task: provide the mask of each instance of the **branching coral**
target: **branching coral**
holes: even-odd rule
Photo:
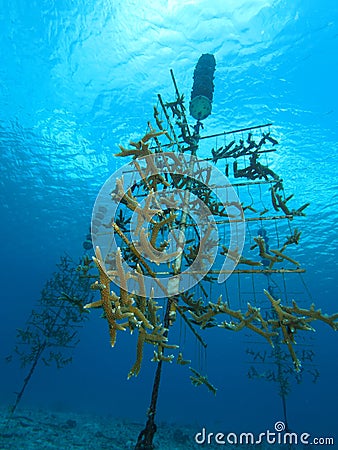
[[[277,315],[278,320],[268,320],[269,324],[275,329],[280,328],[284,338],[284,342],[288,348],[294,364],[296,372],[301,369],[301,362],[298,358],[293,347],[295,343],[295,335],[299,330],[306,331],[315,331],[313,327],[309,324],[313,321],[320,320],[327,324],[336,331],[338,330],[338,313],[329,316],[322,313],[320,309],[316,310],[314,304],[308,309],[298,307],[297,303],[293,300],[292,307],[283,306],[280,300],[275,300],[268,291],[264,290],[265,294],[270,301]]]
[[[232,260],[238,264],[244,264],[252,266],[260,266],[263,264],[259,261],[254,261],[249,259],[242,256],[237,252],[229,249],[224,245],[222,245],[223,251],[220,252],[221,255],[223,255],[227,256]]]
[[[55,272],[45,285],[41,293],[37,308],[32,311],[25,328],[17,330],[17,344],[14,352],[19,356],[22,367],[28,366],[29,370],[20,389],[17,393],[15,402],[10,409],[9,421],[19,404],[36,369],[41,362],[48,366],[54,363],[57,368],[61,368],[73,361],[70,352],[79,343],[78,330],[87,315],[84,304],[92,299],[92,295],[89,289],[90,281],[88,274],[90,267],[90,259],[85,255],[79,265],[74,263],[69,256],[62,256]]]
[[[160,249],[156,247],[156,243],[160,230],[162,230],[165,226],[173,223],[177,216],[177,214],[171,213],[167,217],[158,222],[154,223],[153,224],[150,242],[153,248],[158,250]]]
[[[270,249],[268,253],[266,246],[265,239],[261,236],[255,237],[254,240],[256,244],[251,247],[252,251],[257,245],[259,249],[259,254],[262,259],[270,262],[268,266],[269,269],[272,269],[275,263],[279,263],[285,260],[289,261],[297,267],[299,267],[300,263],[284,253],[284,252],[288,245],[295,243],[294,239],[299,239],[299,235],[294,235],[288,238],[281,250],[274,249]]]
[[[282,180],[280,180],[270,188],[271,194],[271,200],[274,210],[278,211],[282,210],[286,216],[287,216],[291,219],[296,216],[303,216],[305,215],[303,211],[310,205],[310,203],[306,203],[299,208],[295,210],[295,209],[290,210],[288,206],[287,207],[287,202],[294,196],[292,195],[284,199],[282,197],[277,191],[283,189]]]
[[[211,384],[207,377],[202,375],[197,371],[191,367],[188,368],[194,373],[190,377],[191,380],[193,385],[197,386],[204,385],[216,396],[217,388]]]
[[[168,345],[167,342],[166,330],[161,323],[157,312],[160,308],[152,298],[146,299],[145,290],[141,267],[138,265],[134,274],[126,274],[123,268],[120,249],[117,253],[116,262],[117,267],[113,274],[119,279],[120,291],[120,296],[110,290],[111,280],[107,273],[100,250],[96,246],[94,260],[99,272],[99,280],[92,284],[92,289],[100,291],[100,300],[85,305],[84,309],[97,308],[102,308],[104,315],[109,327],[110,341],[111,347],[115,346],[117,331],[124,331],[128,328],[131,333],[136,329],[138,330],[138,336],[136,356],[136,361],[129,373],[128,378],[132,376],[137,376],[141,368],[143,356],[143,345],[146,343],[158,346],[162,350],[157,353],[160,357],[163,348],[177,348],[176,346]],[[132,293],[128,295],[128,289],[127,282],[129,278],[133,278],[138,282],[139,288],[138,294]],[[165,361],[164,356],[161,360]]]
[[[233,320],[221,322],[218,326],[232,331],[238,331],[247,328],[263,337],[274,347],[272,337],[278,336],[277,330],[281,329],[284,338],[284,342],[287,346],[295,366],[295,370],[299,371],[301,367],[301,363],[296,354],[293,345],[295,342],[294,336],[297,331],[314,331],[314,328],[309,323],[319,319],[335,330],[338,330],[338,313],[330,316],[322,313],[320,309],[316,310],[313,304],[309,309],[299,308],[295,301],[291,306],[283,306],[280,300],[275,300],[268,291],[264,291],[271,303],[277,315],[278,319],[263,319],[259,308],[254,307],[248,303],[248,308],[246,312],[232,310],[227,303],[223,303],[220,296],[217,303],[209,302],[207,310],[201,306],[199,312],[189,310],[194,322],[205,328],[210,324],[213,326],[218,325],[211,321],[219,314],[225,314],[230,316]]]
[[[152,153],[147,142],[153,138],[155,138],[166,133],[164,130],[157,132],[155,130],[151,129],[143,138],[136,142],[130,141],[130,145],[134,147],[133,149],[127,149],[120,145],[119,146],[121,152],[114,156],[122,157],[129,156],[133,156],[134,159],[150,155]]]

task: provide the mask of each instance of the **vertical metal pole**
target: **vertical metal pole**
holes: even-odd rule
[[[161,375],[163,361],[158,361],[153,384],[153,386],[150,405],[147,414],[148,417],[145,428],[140,433],[134,450],[153,450],[154,448],[153,439],[157,429],[155,420]],[[186,227],[190,194],[191,181],[189,181],[186,186],[183,201],[183,211],[179,227],[180,233],[178,241],[178,245],[182,250],[180,254],[176,259],[174,265],[174,275],[179,274],[181,270],[183,256],[184,238]],[[176,296],[174,295],[168,297],[164,319],[164,326],[167,330],[164,335],[167,337],[170,324],[169,323],[171,306],[173,302],[178,300]],[[179,277],[173,278],[168,282],[168,294],[178,292]],[[195,159],[192,158],[189,165],[190,173],[193,171]],[[176,83],[172,71],[171,72],[177,96],[179,95]],[[197,149],[195,145],[193,149]]]

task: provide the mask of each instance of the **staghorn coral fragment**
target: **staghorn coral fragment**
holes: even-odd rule
[[[146,297],[146,292],[144,282],[143,273],[141,268],[139,264],[137,264],[136,268],[137,278],[139,285],[140,290],[138,294],[144,298]],[[143,312],[145,311],[143,310],[142,310]]]
[[[154,355],[152,359],[150,360],[153,362],[159,362],[163,361],[164,362],[168,362],[172,363],[172,362],[175,357],[173,354],[165,356],[161,350],[158,351],[154,350]]]
[[[137,295],[139,310],[143,313],[145,312],[146,308],[147,301],[146,300],[146,289],[145,287],[143,273],[141,268],[139,264],[137,264],[136,269],[134,274],[134,278],[137,280],[139,287],[138,295]]]
[[[125,304],[127,303],[127,294],[128,290],[127,285],[127,277],[125,272],[123,268],[121,250],[118,246],[117,250],[116,255],[116,267],[117,275],[119,279],[120,293],[122,303]]]
[[[287,200],[283,200],[281,196],[277,193],[275,191],[275,196],[278,202],[278,207],[280,207],[284,213],[284,214],[288,216],[292,214],[286,204]]]
[[[135,330],[140,328],[142,324],[142,322],[137,320],[134,316],[130,317],[129,316],[128,322],[130,331],[130,335],[131,333],[132,335]]]
[[[165,343],[169,340],[168,339],[165,334],[168,331],[161,325],[157,325],[151,333],[146,333],[145,336],[145,342],[149,343],[150,344],[161,344]]]
[[[229,249],[224,245],[222,245],[223,250],[219,253],[222,255],[228,256],[229,258],[238,264],[244,264],[252,266],[262,266],[262,263],[258,261],[254,261],[246,258],[242,256],[237,252],[232,251]]]
[[[114,201],[123,203],[126,206],[131,210],[134,211],[139,205],[136,198],[134,197],[132,193],[131,188],[126,191],[125,192],[124,185],[124,179],[122,175],[121,178],[117,178],[116,181],[116,185],[115,189],[111,192],[111,196]]]
[[[156,107],[155,105],[153,108],[154,109],[154,113],[153,115],[155,119],[157,125],[159,129],[160,130],[164,132],[164,134],[169,141],[170,143],[166,145],[170,148],[173,144],[174,146],[175,141],[172,139],[167,130],[164,129],[162,125],[163,121],[159,119],[159,112]],[[155,140],[156,142],[156,137]],[[158,145],[158,142],[157,143]]]
[[[269,210],[270,209],[266,208],[260,212],[259,215],[262,216],[266,214]]]
[[[131,149],[127,149],[121,145],[119,143],[120,153],[117,153],[113,156],[119,157],[132,156],[135,158],[137,158],[149,155],[153,153],[149,150],[149,145],[143,145],[142,147],[138,148],[137,144],[130,142],[130,146],[131,145],[137,148]]]
[[[259,261],[255,261],[241,256],[239,261],[238,264],[243,264],[251,266],[262,266],[262,263]]]
[[[275,188],[273,185],[270,189],[271,193],[271,202],[273,207],[276,212],[278,212],[280,211],[280,207],[278,206],[277,201],[276,195]]]
[[[124,331],[126,331],[127,327],[129,327],[129,322],[126,322],[121,324],[117,323],[115,325],[115,330]]]
[[[282,262],[284,258],[279,257],[276,255],[272,256],[272,255],[266,252],[266,247],[264,239],[262,236],[259,236],[254,238],[254,240],[258,246],[259,248],[259,254],[261,258],[270,261],[269,267],[267,268],[272,269],[274,264],[277,262]],[[253,246],[250,248],[252,249],[255,247]]]
[[[199,386],[203,384],[216,396],[217,388],[210,383],[207,377],[208,376],[203,376],[197,371],[191,367],[188,368],[193,372],[194,375],[190,376],[191,381],[194,386]]]
[[[268,291],[264,290],[265,295],[267,296],[271,303],[278,317],[278,322],[272,321],[271,322],[273,325],[275,322],[275,326],[281,328],[284,340],[284,342],[287,346],[291,355],[296,372],[299,372],[301,369],[301,363],[296,354],[292,344],[295,343],[294,339],[295,327],[299,328],[296,324],[297,317],[294,317],[290,314],[286,314],[282,309],[281,300],[275,300],[272,296]],[[310,327],[306,329],[311,329]]]
[[[167,225],[169,225],[173,223],[177,217],[177,214],[173,213],[170,213],[169,216],[163,219],[159,222],[154,222],[153,225],[153,230],[152,228],[150,243],[154,249],[158,250],[160,249],[156,247],[156,243],[159,232]]]
[[[152,330],[154,327],[148,320],[145,316],[143,312],[138,308],[134,306],[129,306],[129,310],[135,317],[139,319],[139,323],[140,321],[144,326],[145,327]]]
[[[135,376],[136,377],[139,373],[141,368],[143,357],[143,348],[145,340],[145,334],[146,334],[145,330],[141,327],[139,330],[138,337],[136,352],[136,360],[134,364],[128,374],[127,379],[129,379],[133,376]]]
[[[119,299],[114,292],[110,293],[110,279],[105,271],[105,267],[99,247],[96,247],[95,252],[96,256],[93,259],[99,271],[100,282],[96,285],[101,287],[99,287],[101,299],[100,301],[91,303],[84,306],[87,309],[92,307],[96,308],[101,306],[104,312],[104,315],[107,320],[110,336],[110,343],[112,347],[116,344],[116,330],[125,330],[125,327],[117,323],[116,320],[121,320],[130,317],[134,313],[126,311],[122,311],[118,303]]]
[[[120,145],[119,146],[121,152],[114,155],[118,157],[133,156],[134,159],[139,158],[146,156],[153,154],[152,153],[147,143],[150,139],[155,138],[161,135],[166,134],[166,130],[157,131],[151,128],[150,132],[146,133],[139,141],[135,142],[131,141],[130,145],[134,147],[134,149],[127,149]]]
[[[151,171],[156,167],[152,163],[150,169],[150,161],[146,158],[146,168],[142,169],[140,165],[136,160],[133,162],[143,181],[139,184],[146,186],[147,190],[156,192],[158,191],[157,186],[160,185],[167,187],[171,186],[170,185],[163,176],[156,171],[155,173]]]
[[[145,143],[151,139],[166,134],[166,132],[165,130],[157,131],[153,128],[151,126],[149,122],[148,121],[148,125],[151,129],[141,140],[141,142]]]
[[[151,324],[155,327],[157,327],[158,326],[160,322],[160,318],[158,314],[157,313],[158,310],[162,309],[162,306],[159,306],[158,304],[153,298],[154,295],[152,290],[152,292],[150,297],[148,300],[148,310],[149,320]]]
[[[140,254],[142,250],[142,255],[151,261],[158,265],[162,263],[168,262],[170,260],[174,259],[182,253],[179,250],[175,252],[169,253],[169,254],[163,251],[160,251],[153,247],[149,241],[144,228],[140,232],[140,244],[136,247]]]
[[[217,316],[217,312],[210,307],[209,306],[209,310],[203,314],[201,315],[197,315],[193,312],[189,310],[188,310],[194,320],[194,322],[198,324],[201,328],[205,328],[209,325],[211,318],[212,320],[216,314]]]
[[[102,308],[102,300],[100,300],[98,301],[92,302],[88,304],[84,305],[85,310],[86,309],[95,308]]]
[[[109,325],[109,329],[110,343],[111,347],[114,347],[116,343],[117,333],[117,328],[114,326]]]
[[[280,300],[274,299],[268,291],[263,291],[273,305],[278,317],[278,322],[273,320],[269,321],[274,327],[281,327],[283,333],[285,344],[286,342],[293,358],[296,369],[300,370],[300,364],[297,363],[298,360],[293,351],[292,344],[295,343],[294,335],[298,330],[311,331],[316,331],[309,323],[315,320],[320,320],[326,323],[336,331],[338,328],[338,313],[329,316],[322,313],[320,309],[316,311],[313,303],[310,308],[311,309],[299,308],[294,300],[292,307],[282,305]]]
[[[266,339],[273,348],[274,346],[271,338],[278,334],[273,331],[269,331],[267,323],[260,314],[259,309],[255,308],[253,309],[248,303],[248,310],[244,317],[241,311],[234,311],[228,308],[229,307],[225,304],[221,309],[232,317],[238,319],[238,322],[231,321],[230,323],[225,321],[220,324],[218,327],[228,329],[234,331],[239,331],[246,327],[256,333],[260,335]],[[260,327],[253,324],[252,321],[257,321]]]
[[[236,178],[245,177],[251,180],[260,179],[264,178],[267,181],[270,179],[277,181],[279,180],[279,176],[269,168],[258,162],[259,154],[256,152],[250,152],[252,146],[256,146],[252,140],[249,147],[244,147],[243,152],[241,152],[235,157],[241,156],[245,154],[250,154],[250,165],[242,169],[238,169],[237,161],[235,161],[233,166],[234,168],[234,177]]]
[[[174,199],[174,194],[168,195],[167,193],[167,195],[159,197],[159,203],[161,203],[165,205],[168,209],[177,209],[178,207],[178,201]]]
[[[296,227],[293,231],[293,232],[294,233],[287,237],[287,239],[284,244],[281,250],[283,252],[285,248],[289,245],[294,244],[298,245],[301,235],[301,233]]]
[[[161,174],[155,174],[153,175],[148,176],[147,181],[147,183],[152,190],[156,192],[158,189],[158,185],[163,185],[161,186],[169,187],[170,185]]]
[[[128,247],[133,255],[137,258],[138,262],[143,265],[143,266],[151,276],[155,278],[155,274],[151,269],[142,256],[137,250],[134,245],[129,240],[126,236],[114,222],[112,225],[116,233],[120,236],[123,241]]]
[[[185,360],[183,357],[183,356],[182,352],[179,352],[177,358],[176,363],[180,365],[187,365],[191,364],[191,360]]]
[[[292,215],[295,216],[305,216],[305,213],[303,212],[310,204],[309,202],[305,204],[301,206],[301,207],[296,210],[292,210]]]
[[[257,213],[257,210],[253,207],[250,205],[244,206],[242,203],[242,207],[243,211],[247,210],[247,209],[255,213]]]
[[[90,288],[93,290],[98,290],[102,291],[101,290],[106,288],[106,286],[102,283],[98,282],[98,280],[95,281],[95,282],[91,284]]]
[[[169,344],[165,342],[162,342],[160,345],[161,348],[170,349],[177,349],[180,347],[177,345],[173,344]]]
[[[150,203],[153,199],[154,197],[154,193],[155,192],[151,191],[150,192],[146,199],[144,206],[142,207],[139,205],[134,211],[138,214],[137,219],[137,224],[136,228],[135,233],[138,234],[143,224],[154,223],[153,221],[153,217],[157,215],[162,215],[164,211],[160,208],[151,208]]]
[[[292,263],[298,267],[301,265],[296,261],[290,257],[284,254],[282,251],[271,249],[270,251],[275,254],[275,255],[280,257]]]
[[[136,361],[130,371],[128,375],[128,379],[139,374],[141,368],[143,357],[143,348],[145,343],[159,346],[160,349],[166,346],[167,337],[163,334],[166,332],[166,329],[159,325],[160,326],[155,327],[152,333],[147,333],[143,326],[140,327],[138,337],[136,355]],[[163,352],[159,351],[157,354],[159,359],[164,361],[169,360],[167,356],[163,356]],[[167,346],[167,348],[177,348],[177,346]]]
[[[228,314],[229,316],[238,320],[238,322],[229,322],[225,321],[218,325],[218,327],[228,329],[234,331],[240,331],[245,327],[262,336],[273,346],[272,337],[276,335],[276,332],[270,331],[268,329],[267,323],[260,314],[259,308],[255,308],[248,304],[248,310],[244,315],[240,310],[236,311],[229,308],[228,304],[222,302],[222,295],[218,299],[217,303],[208,302],[208,311],[199,316],[189,310],[195,321],[203,328],[207,327],[208,323],[218,314]],[[251,322],[257,322],[258,326],[253,323]]]
[[[119,213],[116,219],[115,218],[115,222],[119,227],[122,231],[126,232],[129,225],[131,221],[131,217],[127,218],[124,215],[122,209],[120,209]],[[114,221],[113,219],[109,225],[106,225],[106,227],[110,228],[112,223]],[[112,256],[113,258],[113,255]]]
[[[321,309],[315,310],[315,306],[316,305],[312,304],[309,309],[302,308],[298,307],[297,303],[293,299],[292,303],[292,307],[285,306],[283,307],[286,312],[298,314],[302,316],[305,316],[312,320],[319,320],[325,323],[331,327],[334,331],[338,331],[338,313],[330,315],[324,314],[322,313]]]
[[[153,115],[155,119],[157,125],[160,130],[163,130],[163,124],[162,126],[163,121],[159,119],[159,116],[160,114],[156,106],[153,106]]]
[[[283,189],[281,182],[283,180],[279,180],[275,185],[270,187],[271,193],[271,199],[273,207],[276,211],[282,210],[286,216],[290,217],[290,219],[297,216],[305,216],[304,210],[310,205],[310,203],[306,203],[299,208],[295,210],[295,209],[290,210],[286,204],[289,200],[293,198],[293,194],[284,199],[283,199],[281,195],[277,193],[277,190]]]

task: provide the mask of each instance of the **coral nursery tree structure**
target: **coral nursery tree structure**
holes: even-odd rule
[[[290,225],[303,216],[308,203],[297,207],[290,206],[292,196],[285,193],[282,179],[268,166],[268,158],[276,149],[278,142],[272,135],[268,124],[207,136],[201,135],[202,122],[211,112],[215,63],[212,55],[202,55],[195,69],[193,90],[190,105],[190,113],[197,121],[192,127],[188,123],[183,95],[179,93],[174,76],[171,72],[176,98],[166,103],[160,94],[144,136],[126,146],[121,145],[116,157],[129,161],[108,179],[98,195],[93,211],[92,238],[95,249],[94,263],[98,271],[98,279],[90,286],[99,292],[99,299],[86,305],[85,309],[98,308],[103,311],[112,348],[117,344],[119,333],[126,331],[137,334],[136,359],[129,372],[128,379],[140,374],[145,344],[154,348],[152,362],[157,364],[146,425],[138,437],[136,449],[152,449],[156,426],[155,419],[162,368],[164,364],[174,361],[182,365],[189,365],[192,384],[205,386],[215,394],[216,389],[204,374],[182,355],[182,350],[176,342],[171,342],[170,331],[178,316],[203,348],[206,344],[199,331],[217,327],[221,330],[239,331],[246,330],[273,345],[275,337],[280,335],[286,349],[290,354],[295,372],[300,371],[301,363],[294,346],[296,334],[313,330],[313,321],[322,321],[336,331],[338,326],[338,314],[326,315],[314,306],[300,307],[296,301],[284,304],[263,287],[253,302],[230,298],[229,290],[233,277],[259,277],[265,275],[296,275],[305,271],[293,256],[300,239],[300,232]],[[275,313],[269,317],[263,317],[259,302],[267,302]],[[282,223],[278,240],[270,231]],[[215,292],[223,292],[215,301]]]
[[[10,408],[7,424],[13,416],[39,364],[50,365],[55,364],[57,368],[62,368],[72,361],[72,351],[79,341],[78,331],[83,321],[88,315],[84,305],[93,299],[93,293],[89,290],[90,278],[82,275],[89,269],[90,259],[85,255],[81,260],[81,265],[76,264],[68,255],[63,255],[57,265],[57,269],[45,284],[36,308],[32,311],[24,329],[17,330],[17,341],[14,353],[19,357],[22,367],[29,368],[21,388],[16,394],[16,400]],[[6,359],[11,360],[13,355]]]

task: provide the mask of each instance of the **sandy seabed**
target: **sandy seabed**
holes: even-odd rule
[[[0,407],[0,450],[26,450],[37,449],[45,450],[49,449],[68,450],[80,449],[97,450],[133,450],[138,436],[145,424],[132,422],[128,420],[86,413],[62,412],[43,409],[19,409],[8,422],[8,410]],[[212,443],[197,444],[194,437],[199,431],[195,426],[159,423],[154,439],[155,450],[224,449],[230,450],[241,449],[256,449],[265,450],[275,448],[293,450],[295,446],[261,444],[257,445],[232,445],[227,443],[223,445]],[[303,449],[303,446],[298,446],[297,450]],[[307,449],[311,448],[310,444]]]
[[[134,449],[138,435],[144,427],[144,423],[135,423],[104,416],[64,412],[56,412],[49,410],[19,409],[8,423],[7,418],[7,413],[5,409],[0,410],[0,450],[61,449],[71,450],[76,449],[101,450],[99,449],[121,450]],[[199,445],[193,440],[196,433],[196,427],[183,426],[175,428],[172,424],[160,423],[154,440],[156,450],[172,450],[210,448],[221,448],[225,446],[205,445]],[[233,447],[226,445],[227,450]]]

